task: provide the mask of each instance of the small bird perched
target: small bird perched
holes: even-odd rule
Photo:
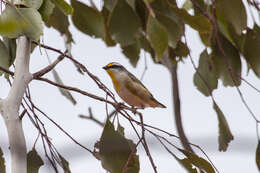
[[[155,107],[166,108],[166,106],[165,106],[156,100],[146,87],[142,84],[140,80],[139,80],[124,67],[118,63],[114,62],[112,62],[103,67],[109,75],[112,80],[115,89],[119,96],[128,104],[133,107],[140,108],[151,107]]]

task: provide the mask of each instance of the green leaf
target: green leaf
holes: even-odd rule
[[[155,63],[155,53],[153,49],[154,48],[152,48],[150,43],[144,35],[141,35],[139,39],[140,47],[144,50],[149,53],[154,61]]]
[[[192,163],[192,164],[198,168],[203,170],[207,173],[215,173],[215,170],[214,169],[209,162],[193,153],[178,148],[178,150],[184,154],[187,158],[189,160],[185,161],[188,162],[188,161]]]
[[[258,145],[257,145],[255,157],[256,161],[256,164],[259,171],[260,171],[260,141],[258,141]]]
[[[156,18],[166,29],[168,34],[169,46],[173,47],[171,48],[176,48],[178,42],[183,34],[182,27],[175,21],[169,16],[168,16],[158,13],[157,15],[156,13]]]
[[[176,157],[175,157],[177,160],[183,167],[184,168],[190,173],[198,173],[196,169],[194,168],[193,167],[192,163],[188,160],[190,159],[184,158],[185,159],[180,159]]]
[[[112,11],[115,6],[117,2],[117,0],[106,0],[102,1],[104,2],[104,9],[105,7],[108,11],[112,12]]]
[[[2,173],[6,173],[5,160],[3,156],[3,153],[1,147],[0,149],[0,172]]]
[[[121,135],[124,136],[124,126],[123,128],[119,122],[118,120],[117,132]]]
[[[234,138],[229,128],[229,126],[225,117],[223,113],[218,106],[214,100],[213,105],[213,107],[216,113],[217,113],[219,124],[219,139],[218,137],[219,145],[219,151],[226,151],[228,146],[229,142],[231,142]]]
[[[8,50],[5,45],[2,41],[1,39],[0,42],[0,66],[6,69],[8,69],[10,65],[11,58],[9,54]],[[0,70],[0,75],[2,75],[2,73]]]
[[[42,18],[44,22],[47,22],[52,13],[55,6],[52,2],[51,0],[43,0],[43,4],[41,6],[39,10],[38,10],[41,15]]]
[[[125,138],[119,130],[115,132],[115,129],[113,125],[108,119],[107,121],[103,131],[99,144],[99,152],[103,168],[110,172],[111,173],[120,173],[122,172],[124,167],[127,162],[130,155],[135,146],[135,145],[132,141]],[[136,150],[132,158],[128,164],[127,173],[138,173],[140,168],[139,167],[139,159],[137,154],[136,156]]]
[[[27,7],[34,8],[35,9],[39,9],[43,2],[43,0],[21,0],[22,4],[26,6]]]
[[[68,90],[61,88],[59,88],[59,90],[63,96],[69,100],[73,105],[77,104],[77,102]],[[54,68],[52,71],[55,81],[59,84],[64,85],[56,70]]]
[[[40,167],[44,164],[42,159],[41,158],[38,154],[36,150],[35,149],[34,147],[28,154],[27,152],[27,173],[38,173]]]
[[[159,23],[159,21],[155,18],[150,15],[148,19],[147,26],[147,32],[148,38],[150,42],[151,46],[152,46],[156,53],[156,61],[160,61],[160,60],[167,49],[168,47],[168,35],[167,31],[163,25]]]
[[[23,33],[30,38],[35,41],[38,41],[40,37],[43,33],[43,29],[41,16],[39,12],[36,9],[32,8],[18,8],[18,11],[21,16],[22,16],[24,21],[25,21],[26,25],[27,26],[23,29]]]
[[[260,76],[260,57],[259,59],[260,51],[260,28],[255,24],[254,28],[252,29],[248,29],[246,35],[244,46],[243,54],[247,62],[250,66],[254,72],[259,78]]]
[[[26,24],[25,22],[19,14],[16,9],[8,5],[7,5],[5,9],[2,13],[0,17],[0,33],[3,37],[4,36],[11,38],[15,38],[23,34],[23,30],[26,26]]]
[[[71,0],[72,7],[75,9],[74,13],[72,17],[72,20],[74,24],[77,28],[78,29],[84,33],[89,35],[105,39],[105,26],[104,21],[102,15],[99,11],[84,4],[76,0]]]
[[[186,0],[182,7],[184,9],[188,11],[189,10],[193,8],[193,4],[192,4],[191,0]]]
[[[219,42],[220,40],[220,45],[216,43],[216,40],[213,41],[212,48],[211,58],[212,58],[214,65],[216,69],[217,75],[222,81],[224,86],[238,86],[242,83],[240,78],[241,74],[241,61],[239,53],[236,47],[233,46],[223,35],[219,33],[218,36]],[[228,71],[227,61],[229,64],[229,66],[232,70],[232,75],[233,79],[231,78],[231,74],[229,70]]]
[[[126,46],[134,43],[137,36],[138,32],[141,27],[140,19],[139,19],[137,15],[131,7],[123,0],[119,0],[116,5],[113,9],[109,19],[108,29],[111,34],[112,39],[121,44],[121,46]]]
[[[69,4],[64,0],[53,0],[53,1],[58,8],[64,13],[62,14],[68,15],[72,15],[73,13],[73,9],[71,5]]]
[[[175,56],[179,57],[179,58],[183,57],[187,57],[189,54],[189,49],[186,44],[182,43],[184,42],[179,41],[177,44],[176,48],[174,50]]]
[[[193,16],[188,13],[185,9],[181,9],[171,5],[172,8],[175,13],[187,24],[194,29],[201,33],[210,33],[212,29],[211,23],[210,22],[205,16],[201,15],[197,15]]]
[[[70,167],[69,166],[69,162],[63,157],[59,154],[59,156],[61,160],[61,165],[64,171],[64,173],[71,173]]]
[[[241,35],[243,30],[246,29],[247,25],[247,17],[245,7],[242,1],[243,0],[228,0],[230,1],[224,0],[217,0],[216,3],[217,17],[219,13],[220,14],[224,17],[228,24],[232,25],[238,35]]]
[[[212,92],[213,90],[217,88],[218,81],[216,71],[211,58],[209,56],[206,49],[200,54],[199,64],[197,72],[194,75],[193,81],[198,90],[206,96],[209,96]],[[206,85],[205,83],[206,81]],[[210,92],[209,90],[210,88]]]
[[[13,64],[16,57],[16,39],[12,39],[5,37],[3,37],[3,41],[8,51],[9,57],[10,55],[9,67]]]
[[[112,39],[108,29],[108,23],[109,17],[111,13],[103,6],[102,10],[101,12],[103,17],[105,28],[105,38],[102,39],[105,41],[105,42],[107,46],[115,46],[116,44],[117,43],[113,40]]]
[[[136,67],[137,63],[139,59],[140,50],[140,46],[139,42],[136,41],[135,43],[127,46],[123,47],[122,48],[124,54],[130,61],[133,66]]]
[[[0,26],[1,24],[0,34],[7,37],[12,38],[16,38],[19,36],[24,34],[33,40],[39,40],[39,39],[42,34],[43,29],[42,25],[42,21],[41,17],[39,13],[36,9],[32,8],[15,8],[8,6],[7,6],[2,14],[0,18]]]
[[[46,22],[46,26],[48,27],[52,27],[54,28],[58,31],[59,31],[61,35],[65,34],[67,36],[68,40],[67,42],[71,42],[73,41],[72,36],[69,30],[69,23],[68,16],[64,15],[56,6],[53,10],[53,11],[50,17],[49,16],[49,20]]]

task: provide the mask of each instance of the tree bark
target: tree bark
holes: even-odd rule
[[[16,55],[14,80],[8,95],[6,99],[0,100],[0,111],[4,119],[7,129],[10,147],[11,157],[11,173],[27,173],[27,154],[25,138],[22,126],[22,122],[19,117],[19,109],[22,102],[22,99],[28,84],[32,79],[32,75],[29,71],[29,66],[30,54],[31,46],[30,41],[27,37],[23,36],[18,39]]]

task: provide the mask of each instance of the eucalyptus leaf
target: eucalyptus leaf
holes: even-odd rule
[[[211,95],[213,90],[217,88],[218,80],[215,68],[211,58],[208,54],[206,48],[200,55],[199,64],[198,69],[194,75],[193,81],[198,90],[206,96],[207,96]]]
[[[44,165],[44,162],[43,161],[35,149],[34,147],[27,155],[27,173],[38,173],[39,170],[42,165]]]
[[[255,159],[258,170],[260,171],[260,141],[258,141],[258,142],[255,155]]]
[[[39,10],[38,10],[41,15],[42,18],[44,22],[47,22],[52,13],[55,6],[54,3],[53,4],[51,0],[43,0],[43,2]]]
[[[102,15],[102,13],[97,10],[86,5],[76,0],[71,0],[72,7],[75,9],[74,13],[72,17],[72,20],[77,29],[78,29],[84,33],[90,35],[90,36],[94,36],[100,38],[105,38],[105,24]]]
[[[242,1],[243,0],[217,0],[216,3],[217,16],[219,14],[221,14],[228,23],[229,24],[231,24],[235,30],[237,34],[241,35],[243,30],[246,29],[247,25],[247,16],[245,7]]]
[[[139,59],[140,49],[140,45],[138,41],[134,42],[136,43],[123,47],[121,47],[125,56],[128,58],[133,66],[136,67],[137,63]]]
[[[155,18],[150,15],[148,19],[147,26],[147,31],[148,38],[153,49],[155,50],[156,54],[156,61],[160,61],[160,60],[167,49],[168,47],[168,34],[166,28]]]
[[[18,8],[18,11],[19,13],[22,17],[26,24],[26,26],[23,30],[23,33],[30,38],[35,41],[38,41],[40,37],[43,33],[43,29],[41,16],[39,12],[36,9],[32,8]]]
[[[103,130],[102,136],[101,136],[99,144],[99,153],[101,160],[102,165],[104,169],[105,169],[111,173],[120,173],[122,172],[124,167],[127,162],[130,155],[135,146],[135,145],[132,141],[125,138],[122,133],[122,128],[120,128],[116,131],[112,123],[108,120],[107,121]],[[127,168],[127,173],[138,173],[140,168],[139,167],[139,158],[135,151],[130,161]]]
[[[61,165],[63,169],[64,173],[71,173],[70,167],[69,166],[69,162],[63,157],[59,154],[59,156],[61,160]]]
[[[135,42],[135,38],[137,38],[138,32],[141,27],[140,19],[139,18],[135,12],[128,3],[123,0],[119,0],[116,4],[112,11],[109,19],[108,28],[111,35],[112,39],[119,43],[120,43],[121,46],[126,46],[134,43]]]
[[[187,163],[188,161],[198,168],[206,172],[207,173],[215,173],[215,170],[214,169],[209,162],[193,153],[185,150],[179,149],[177,150],[181,151],[187,158]]]
[[[27,7],[33,8],[38,10],[41,6],[43,2],[43,0],[21,0],[21,1],[23,4],[24,5]]]
[[[234,139],[234,138],[229,128],[229,126],[225,117],[223,113],[220,109],[218,105],[217,105],[215,101],[213,103],[213,107],[216,113],[217,113],[219,125],[219,139],[218,137],[219,145],[219,151],[226,151],[229,143]]]
[[[2,173],[6,173],[6,171],[5,160],[3,156],[3,152],[1,148],[0,149],[0,172]]]
[[[68,16],[64,15],[56,6],[53,10],[53,11],[47,22],[45,23],[47,27],[52,27],[59,31],[61,35],[63,35],[65,34],[68,39],[67,38],[67,42],[71,42],[73,41],[71,33],[69,30],[69,26],[70,24],[68,18]]]
[[[11,58],[9,54],[8,50],[5,45],[2,41],[1,39],[0,42],[0,66],[6,69],[8,69],[10,65]],[[2,71],[0,71],[0,75],[2,75]]]
[[[64,0],[53,0],[53,1],[58,8],[62,11],[64,15],[72,15],[73,13],[73,9],[71,5],[69,4]]]
[[[213,50],[210,56],[211,56],[213,63],[216,69],[217,76],[222,80],[224,86],[239,86],[241,83],[241,77],[240,79],[241,73],[241,61],[239,52],[237,48],[232,45],[223,35],[219,33],[218,38],[214,39],[213,43],[212,44],[212,50]],[[219,39],[219,45],[217,42]],[[229,68],[230,69],[232,70],[230,72]]]
[[[247,62],[250,66],[254,72],[259,78],[260,76],[260,57],[259,59],[260,52],[260,27],[255,24],[253,29],[248,29],[246,35],[244,46],[243,54]]]

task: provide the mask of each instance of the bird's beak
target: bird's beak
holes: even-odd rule
[[[102,67],[104,70],[107,70],[108,68],[109,67],[106,66]]]

